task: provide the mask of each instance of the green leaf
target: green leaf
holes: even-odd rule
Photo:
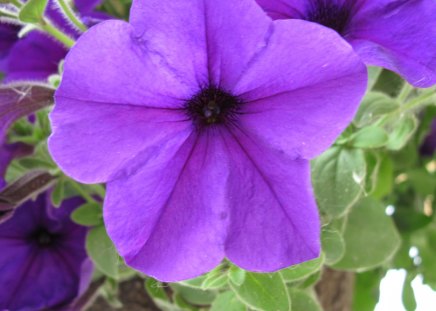
[[[292,311],[322,311],[322,309],[314,294],[307,291],[296,288],[291,288],[290,291],[290,295],[292,303]]]
[[[415,296],[411,283],[413,280],[413,276],[408,273],[404,282],[403,287],[402,296],[402,300],[403,304],[407,311],[415,311],[417,306],[417,304]]]
[[[221,271],[216,271],[218,272],[213,273],[215,271],[209,272],[206,276],[205,280],[202,282],[201,287],[202,290],[215,289],[223,287],[228,284],[227,283],[227,274],[226,274]]]
[[[364,154],[362,150],[339,147],[332,147],[319,157],[312,162],[312,180],[316,197],[321,210],[333,218],[337,218],[345,214],[350,207],[359,199],[363,191],[366,172],[366,164]]]
[[[60,207],[61,204],[64,199],[64,183],[62,179],[60,178],[54,188],[51,194],[51,200],[54,207]]]
[[[337,263],[333,267],[339,269],[363,271],[380,265],[389,260],[393,256],[400,246],[401,239],[391,218],[385,214],[385,207],[377,201],[368,197],[357,203],[351,210],[349,214],[343,237],[345,242],[345,256]]]
[[[282,277],[279,273],[261,274],[247,272],[244,282],[241,286],[237,286],[231,282],[229,282],[231,288],[239,299],[252,309],[262,311],[291,311],[291,303],[288,290]]]
[[[367,89],[370,90],[373,88],[378,79],[382,72],[382,68],[380,67],[373,66],[369,66],[367,67],[368,71],[368,85]]]
[[[151,278],[147,278],[145,282],[145,287],[148,294],[153,300],[154,302],[161,310],[168,311],[178,310],[171,302],[169,298],[164,289],[164,285],[161,283]]]
[[[382,117],[398,109],[399,106],[395,99],[392,98],[383,93],[379,92],[371,92],[366,95],[361,104],[353,122],[359,128],[372,124],[378,120]]]
[[[389,156],[386,155],[381,157],[377,176],[375,180],[375,184],[372,191],[371,195],[375,198],[380,199],[389,194],[390,194],[393,186],[394,176],[394,168],[392,160]]]
[[[183,299],[192,304],[199,305],[207,305],[212,303],[216,296],[216,292],[210,291],[205,291],[200,289],[196,289],[191,287],[187,287],[177,283],[171,283],[170,286],[176,293],[180,294],[183,298]]]
[[[344,256],[345,250],[345,244],[344,240],[342,236],[338,230],[332,227],[328,226],[323,228],[321,238],[322,244],[322,248],[325,255],[325,264],[331,265],[337,262]]]
[[[246,311],[247,309],[245,305],[239,300],[233,292],[228,291],[226,292],[220,293],[213,302],[210,311]]]
[[[382,273],[378,270],[372,270],[362,273],[356,273],[355,277],[354,288],[353,302],[352,311],[374,311],[375,307],[379,300],[380,284],[381,279],[384,277],[384,273]]]
[[[19,14],[19,20],[25,23],[38,23],[42,21],[44,14],[46,8],[48,3],[48,0],[28,0],[23,6],[20,11]]]
[[[96,203],[85,203],[75,210],[74,211],[71,216],[72,220],[78,224],[85,226],[95,226],[103,224],[102,213],[102,209],[100,205]]]
[[[290,267],[279,271],[285,281],[286,282],[293,282],[301,280],[315,273],[320,270],[324,262],[324,255],[321,255],[319,258],[312,260],[296,265]]]
[[[374,150],[366,150],[365,155],[366,164],[367,166],[367,170],[365,184],[365,192],[368,193],[372,193],[377,183],[378,176],[381,162],[381,158],[379,155],[379,153]]]
[[[424,196],[433,195],[436,191],[436,179],[434,175],[428,172],[425,168],[421,167],[408,171],[407,174],[408,181],[416,192]]]
[[[385,146],[388,142],[389,137],[384,129],[377,126],[373,125],[368,127],[363,128],[357,132],[351,137],[349,142],[353,147],[357,148],[368,149],[379,148]]]
[[[232,265],[229,270],[229,280],[238,286],[241,286],[245,279],[246,275],[246,271],[236,266]]]
[[[402,149],[413,135],[418,127],[418,121],[414,115],[405,114],[401,118],[397,119],[391,124],[390,123],[388,131],[389,133],[389,137],[388,142],[386,147],[390,150],[396,151]]]
[[[116,279],[118,276],[118,267],[119,257],[112,242],[108,236],[106,230],[104,226],[99,226],[90,230],[87,236],[86,241],[86,249],[88,254],[91,258],[97,268],[106,275]]]

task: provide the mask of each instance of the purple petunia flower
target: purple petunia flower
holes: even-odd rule
[[[61,207],[57,209],[52,206],[48,194],[42,194],[34,201],[28,201],[18,208],[11,219],[0,225],[0,246],[1,250],[0,261],[0,310],[29,310],[66,310],[86,288],[90,281],[93,268],[91,262],[88,258],[84,247],[87,228],[74,224],[70,219],[70,212],[84,202],[79,198],[66,199]]]
[[[6,75],[6,81],[29,80],[46,80],[50,75],[58,72],[58,64],[64,58],[67,53],[67,49],[60,43],[46,34],[37,31],[33,31],[20,40],[18,37],[19,27],[0,24],[0,32],[2,39],[0,39],[0,71],[4,71]],[[108,17],[104,15],[91,12],[102,0],[76,0],[77,8],[89,25],[93,25],[99,21]],[[80,34],[69,24],[50,0],[46,13],[51,20],[71,36],[77,38]]]
[[[49,148],[55,160],[68,175],[84,183],[108,182],[104,209],[105,225],[118,250],[129,265],[163,281],[176,281],[197,276],[213,268],[225,257],[246,270],[262,272],[273,271],[317,257],[320,251],[319,238],[320,224],[310,182],[309,160],[328,148],[353,117],[366,86],[366,69],[349,46],[333,31],[305,21],[272,21],[252,0],[171,0],[133,1],[129,23],[118,21],[104,22],[94,27],[81,37],[66,58],[64,77],[55,97],[55,108],[51,115],[53,134],[49,141]]]
[[[432,0],[256,0],[273,19],[302,19],[318,23],[335,30],[345,38],[362,58],[365,63],[383,67],[396,72],[403,76],[410,83],[418,87],[429,87],[436,83],[436,2]]]

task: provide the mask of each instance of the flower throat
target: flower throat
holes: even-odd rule
[[[343,4],[337,3],[339,1],[327,0],[313,0],[311,4],[305,19],[309,21],[314,22],[335,30],[340,34],[343,34],[349,22],[351,15],[351,5],[345,0]]]
[[[187,101],[186,108],[188,114],[196,126],[201,127],[209,126],[217,124],[224,124],[234,120],[238,107],[241,103],[238,98],[223,90],[214,86],[210,86],[202,89],[197,94]]]

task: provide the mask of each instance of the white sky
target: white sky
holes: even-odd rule
[[[402,287],[407,273],[403,270],[390,270],[382,281],[380,287],[380,300],[374,311],[406,311],[402,304]],[[429,287],[422,284],[422,278],[417,276],[412,283],[412,286],[414,290],[417,302],[417,307],[416,311],[436,311],[436,293]]]

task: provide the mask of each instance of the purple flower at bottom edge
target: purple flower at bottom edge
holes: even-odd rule
[[[244,269],[261,272],[269,272],[318,257],[320,250],[320,223],[310,181],[309,160],[325,150],[351,121],[366,87],[366,69],[349,45],[333,31],[305,21],[272,21],[252,0],[176,0],[170,1],[133,1],[129,23],[121,21],[106,21],[94,27],[81,37],[66,58],[63,80],[55,96],[55,109],[50,115],[54,133],[49,140],[49,149],[55,160],[68,175],[84,183],[107,182],[107,194],[104,205],[104,217],[108,232],[127,264],[162,281],[176,281],[197,276],[212,269],[225,257]]]
[[[38,31],[33,31],[23,38],[18,38],[20,27],[0,24],[0,71],[6,72],[6,82],[22,80],[46,80],[50,75],[58,72],[58,64],[64,58],[67,53],[67,49],[59,42],[47,35]],[[76,2],[79,12],[89,27],[109,17],[105,15],[91,12],[102,0],[81,0]],[[79,34],[65,19],[55,6],[51,0],[45,14],[61,29],[70,35],[77,38]]]
[[[54,208],[50,202],[50,195],[42,194],[34,201],[28,201],[18,208],[11,219],[0,225],[0,247],[1,251],[0,260],[0,310],[20,311],[55,310],[70,310],[70,306],[86,289],[91,279],[93,267],[85,251],[85,237],[87,232],[87,228],[74,224],[70,219],[70,213],[84,201],[80,198],[73,198],[64,201],[60,208]]]
[[[368,65],[380,66],[396,72],[405,78],[410,83],[417,87],[429,87],[436,83],[436,1],[432,0],[256,0],[273,19],[303,19],[318,23],[335,30],[345,38]]]

